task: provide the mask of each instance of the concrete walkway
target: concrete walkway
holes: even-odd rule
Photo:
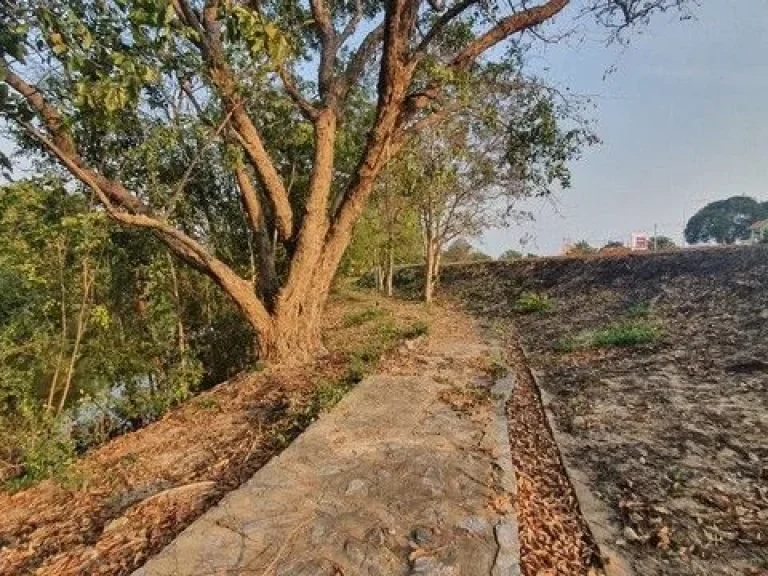
[[[329,413],[321,417],[288,448],[189,527],[133,576],[229,575],[238,574],[301,576],[362,575],[519,575],[516,525],[511,504],[514,490],[503,404],[512,382],[501,380],[490,393],[491,381],[480,368],[491,351],[478,343],[448,341],[404,352],[401,364],[388,375],[367,378]]]

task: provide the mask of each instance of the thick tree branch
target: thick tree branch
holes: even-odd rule
[[[57,109],[48,102],[37,87],[29,84],[15,73],[4,58],[0,56],[0,71],[7,84],[24,98],[33,110],[37,112],[46,126],[50,131],[57,146],[64,151],[71,153],[75,150],[74,142],[66,128],[64,119]]]
[[[339,46],[343,45],[346,41],[357,29],[361,20],[363,12],[362,0],[355,0],[354,12],[352,16],[342,32],[339,39]]]
[[[333,99],[334,70],[338,46],[337,33],[333,25],[330,14],[324,0],[310,0],[312,14],[319,31],[321,49],[318,70],[318,86],[321,99],[325,100],[328,105],[334,102],[327,102],[329,95]]]
[[[271,204],[277,230],[282,238],[289,239],[293,234],[293,214],[287,189],[270,155],[266,149],[259,131],[246,111],[245,102],[239,92],[234,72],[226,60],[221,40],[219,24],[217,20],[218,4],[217,0],[208,0],[203,12],[203,36],[198,46],[207,63],[211,80],[223,102],[226,110],[232,114],[231,124]],[[191,13],[187,18],[196,18],[195,12],[188,7],[187,0],[174,0],[179,3],[184,14]]]
[[[322,110],[314,126],[315,153],[304,215],[288,277],[278,305],[291,309],[294,299],[310,288],[310,283],[323,247],[321,239],[325,237],[329,224],[328,206],[333,179],[334,157],[334,147],[337,124],[336,112],[331,108]]]
[[[285,91],[297,106],[304,117],[313,122],[317,118],[318,110],[302,95],[300,90],[292,73],[285,65],[281,65],[278,69],[278,74],[284,87]]]
[[[278,280],[275,265],[274,253],[260,194],[252,182],[250,176],[244,166],[238,165],[235,169],[235,174],[244,210],[255,242],[258,259],[258,276],[255,283],[255,287],[262,298],[266,306],[271,306],[278,289]]]
[[[195,29],[200,38],[200,41],[203,41],[205,37],[205,31],[199,18],[187,0],[173,0],[174,9],[179,19],[187,25]]]
[[[571,0],[550,0],[544,4],[518,12],[504,18],[496,25],[475,39],[453,58],[450,66],[456,70],[461,70],[473,63],[481,54],[505,39],[514,34],[541,24],[555,16],[569,4]]]
[[[571,0],[550,0],[544,4],[518,12],[504,18],[493,27],[480,35],[452,58],[448,65],[449,69],[455,72],[460,72],[468,68],[486,51],[512,35],[539,25],[555,16],[569,4]],[[442,83],[432,82],[419,92],[410,93],[404,102],[403,111],[405,118],[412,116],[417,112],[435,101],[443,89]],[[461,2],[454,6],[456,10],[454,17],[466,8],[466,2]],[[418,51],[414,58],[419,59]],[[444,16],[449,15],[450,9]]]
[[[472,6],[479,3],[479,0],[462,0],[457,2],[442,14],[427,33],[419,44],[415,51],[415,56],[420,57],[425,53],[428,47],[436,37],[440,35],[448,24],[455,18],[462,14],[466,10]]]
[[[30,128],[39,135],[43,136],[75,166],[82,169],[85,164],[78,154],[74,141],[66,128],[63,117],[57,109],[45,99],[41,91],[35,86],[28,83],[7,67],[3,71],[6,75],[5,82],[25,99],[31,107],[35,110],[50,136],[46,136],[30,123],[25,123],[25,129],[29,132]],[[116,184],[98,173],[94,173],[93,177],[111,199],[125,209],[136,214],[148,213],[148,208],[138,198],[123,187]],[[6,65],[4,60],[0,66]]]
[[[408,60],[408,44],[414,27],[419,5],[419,0],[393,0],[388,3],[384,24],[382,61],[379,76],[377,109],[373,127],[370,132],[359,164],[328,230],[322,255],[315,272],[315,281],[325,288],[330,282],[351,236],[353,227],[363,210],[365,203],[372,192],[375,180],[383,167],[396,151],[397,143],[392,140],[400,120],[402,107],[415,65]]]
[[[339,92],[342,99],[345,96],[351,87],[357,83],[364,72],[371,59],[375,54],[377,49],[383,40],[385,31],[383,22],[368,33],[350,59],[340,82]]]
[[[77,159],[58,147],[53,140],[29,123],[24,123],[23,127],[31,136],[35,138],[79,180],[94,192],[110,217],[120,223],[135,227],[149,229],[181,258],[210,277],[227,291],[250,318],[254,318],[267,334],[271,328],[271,320],[268,312],[261,301],[252,293],[250,285],[239,277],[233,270],[201,244],[167,222],[156,218],[147,213],[128,213],[113,204],[114,189],[122,189],[125,194],[133,196],[121,183],[107,179],[94,170],[86,167]]]

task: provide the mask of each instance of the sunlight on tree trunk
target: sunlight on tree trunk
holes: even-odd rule
[[[82,295],[76,326],[75,338],[65,379],[63,388],[58,405],[57,414],[62,412],[68,398],[76,367],[80,354],[80,348],[83,336],[87,329],[89,318],[92,291],[95,279],[95,269],[91,269],[89,259],[87,256],[83,259],[82,266],[82,273],[81,277]]]
[[[46,403],[46,411],[50,412],[53,408],[54,400],[65,352],[67,339],[67,314],[66,303],[67,299],[66,286],[64,278],[65,258],[66,248],[63,239],[57,247],[60,294],[61,331],[58,356],[56,362],[56,366],[49,387],[48,395]]]

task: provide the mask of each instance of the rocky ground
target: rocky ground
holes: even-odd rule
[[[602,504],[607,505],[610,526],[603,538],[627,557],[638,575],[768,574],[768,249],[758,247],[701,250],[611,257],[545,259],[447,267],[442,285],[476,313],[492,320],[503,334],[512,322],[516,326],[553,417],[564,459]],[[524,292],[539,296],[548,303],[538,310],[515,311]]]

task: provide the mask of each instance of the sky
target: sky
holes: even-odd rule
[[[768,201],[768,34],[768,0],[700,0],[693,19],[682,21],[675,13],[659,14],[641,34],[633,33],[629,45],[606,44],[606,31],[592,24],[581,34],[556,43],[538,43],[531,54],[530,69],[556,86],[590,98],[595,106],[589,113],[602,144],[589,149],[572,166],[572,186],[551,198],[521,203],[517,208],[533,212],[534,221],[488,232],[474,242],[483,251],[496,257],[508,248],[541,254],[559,254],[565,241],[585,240],[598,247],[610,241],[627,241],[632,231],[657,232],[682,243],[682,231],[688,218],[707,202],[735,195],[746,195]],[[7,150],[7,143],[0,141],[0,150]]]
[[[601,144],[586,151],[572,166],[572,186],[551,199],[525,202],[518,207],[534,212],[535,222],[490,231],[476,242],[481,250],[495,256],[509,248],[541,254],[558,254],[565,239],[584,240],[598,247],[612,240],[627,241],[633,231],[664,234],[681,243],[685,221],[706,203],[735,195],[745,195],[768,201],[768,3],[764,0],[700,0],[701,7],[694,8],[694,19],[682,21],[672,13],[657,16],[641,35],[634,34],[628,46],[606,45],[604,32],[594,26],[579,37],[537,48],[530,67],[555,84],[591,98],[595,107],[591,112]]]

